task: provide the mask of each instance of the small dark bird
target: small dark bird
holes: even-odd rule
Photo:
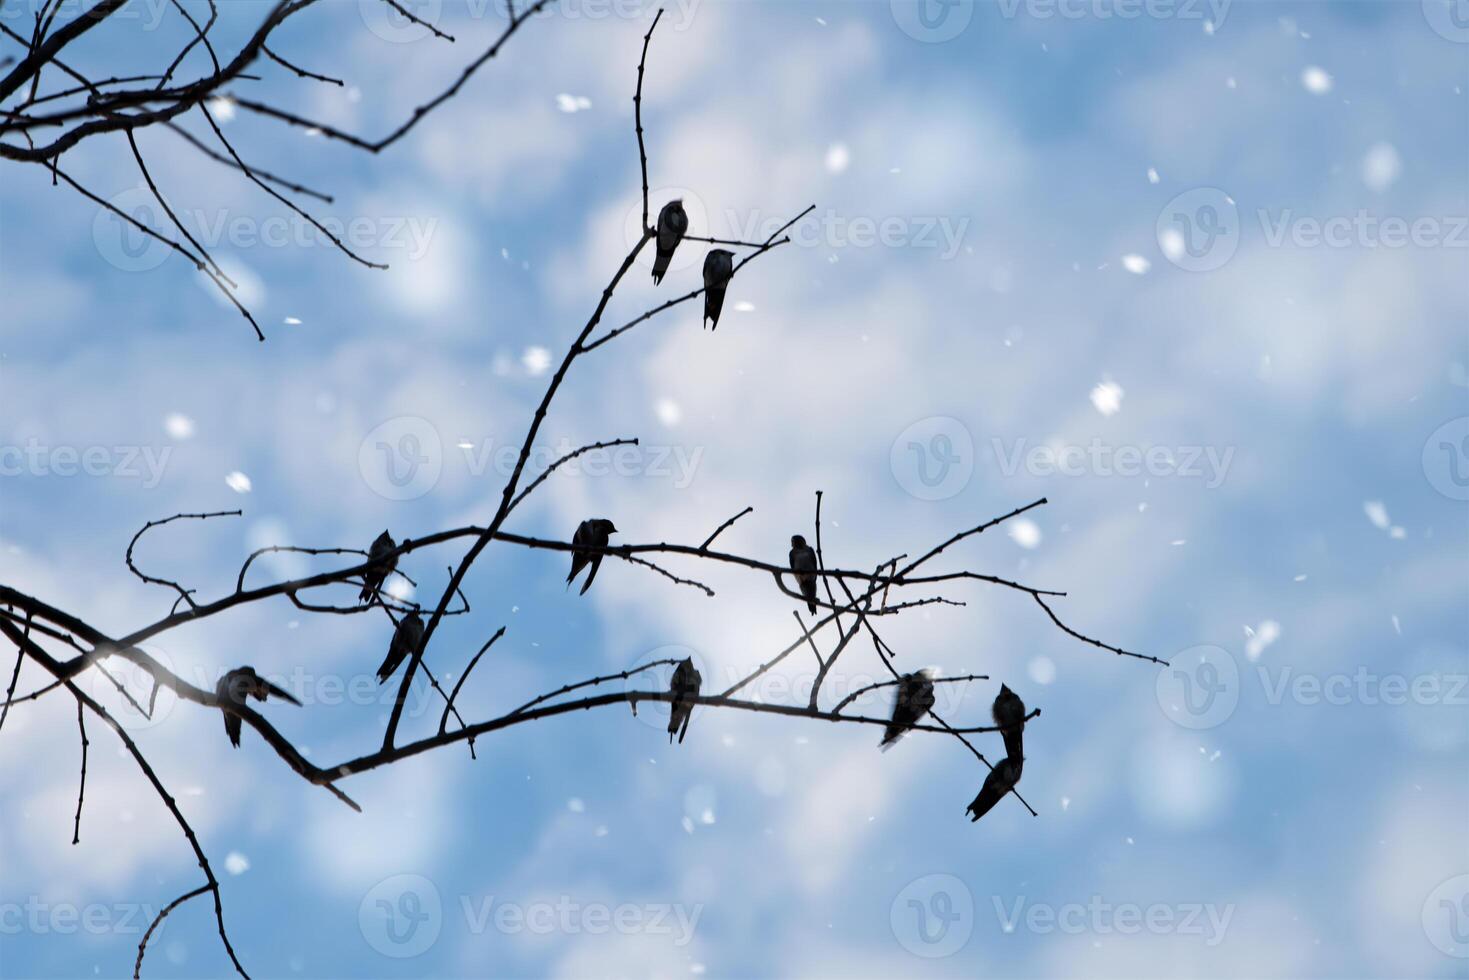
[[[725,298],[727,286],[733,274],[733,252],[717,248],[711,250],[706,257],[703,268],[703,277],[705,289],[704,319],[712,322],[710,329],[717,329],[717,325]]]
[[[247,666],[228,671],[217,682],[215,692],[217,698],[223,703],[222,708],[225,729],[232,745],[237,748],[241,743],[242,719],[230,710],[228,706],[244,707],[250,697],[262,702],[272,695],[296,705],[301,704],[293,695],[259,676],[252,667]]]
[[[884,751],[902,737],[931,710],[935,702],[934,686],[931,671],[926,669],[904,675],[899,678],[898,693],[894,704],[892,720],[886,728],[880,746]]]
[[[688,228],[688,217],[684,210],[680,199],[669,202],[661,209],[658,219],[656,235],[656,255],[652,272],[652,277],[655,285],[659,284],[666,273],[675,250]]]
[[[393,635],[387,655],[377,671],[377,677],[380,684],[386,682],[409,655],[417,649],[423,637],[425,627],[418,610],[414,608],[398,624]]]
[[[795,576],[801,592],[807,601],[809,613],[814,616],[817,612],[817,573],[818,566],[816,553],[807,543],[802,535],[793,535],[791,539],[791,547],[789,555],[790,567],[795,570]]]
[[[987,813],[1020,781],[1023,765],[1019,758],[1006,758],[993,768],[987,776],[979,793],[966,809],[971,816],[971,822],[976,822]]]
[[[670,689],[673,698],[668,729],[671,744],[676,731],[680,745],[684,738],[694,705],[694,699],[699,695],[702,678],[691,658],[686,658],[677,667],[672,678]]]
[[[608,546],[610,535],[618,531],[610,520],[598,518],[585,520],[579,525],[574,535],[572,543],[574,547],[571,568],[566,581],[568,586],[582,569],[590,564],[590,571],[581,589],[579,594],[585,594],[596,575],[604,555],[600,552],[591,549],[602,549]]]
[[[1000,727],[1006,748],[1007,757],[1016,760],[1023,760],[1023,745],[1022,734],[1025,723],[1026,709],[1022,699],[1004,684],[992,705],[992,716],[996,725]]]
[[[364,575],[364,584],[359,596],[360,600],[371,603],[377,599],[377,593],[386,577],[396,568],[397,556],[392,554],[397,545],[386,528],[373,542],[369,550],[368,560],[371,566]]]

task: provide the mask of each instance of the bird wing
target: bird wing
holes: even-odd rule
[[[301,702],[289,692],[278,686],[268,681],[263,681],[264,687],[264,691],[269,694],[298,706],[301,706]]]
[[[237,748],[240,744],[242,725],[242,721],[238,716],[227,710],[223,710],[224,722],[224,726],[230,741],[233,746]]]

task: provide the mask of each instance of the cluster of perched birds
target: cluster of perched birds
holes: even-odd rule
[[[975,822],[1020,782],[1023,764],[1022,737],[1027,711],[1020,697],[1003,684],[992,706],[992,716],[1003,737],[1007,756],[992,769],[967,811]],[[251,666],[226,671],[215,686],[230,743],[238,748],[243,724],[234,708],[244,708],[251,698],[262,702],[271,696],[301,705],[290,693],[260,677]],[[886,751],[930,714],[935,702],[933,671],[926,669],[899,676],[891,721],[886,725],[880,748]],[[568,587],[583,570],[589,570],[578,594],[586,594],[595,578],[616,527],[610,519],[594,518],[581,521],[573,536],[571,566],[566,581]],[[677,664],[670,682],[669,738],[682,743],[701,690],[702,677],[691,657]],[[421,645],[426,626],[416,605],[397,622],[386,655],[375,676],[384,684]],[[382,601],[380,592],[387,577],[395,571],[399,546],[386,528],[370,545],[359,600],[369,605]],[[811,616],[818,612],[819,557],[801,534],[792,535],[788,562]],[[660,280],[688,222],[679,201],[666,205],[659,217],[658,261],[654,265],[654,280]],[[711,285],[710,261],[705,262],[706,310],[717,324],[727,273],[716,288]]]
[[[1003,684],[992,705],[992,718],[1002,734],[1007,754],[1005,759],[992,768],[977,796],[966,809],[973,822],[977,821],[994,807],[1020,780],[1023,760],[1022,735],[1026,718],[1026,708],[1021,698]],[[926,669],[902,675],[898,680],[892,719],[885,729],[880,748],[885,751],[915,727],[932,709],[936,700],[932,670]]]
[[[668,202],[660,211],[656,231],[656,252],[652,275],[655,285],[660,284],[668,269],[675,251],[688,230],[688,217],[680,199]],[[711,330],[716,329],[724,301],[728,284],[734,274],[733,253],[725,249],[713,248],[707,253],[703,267],[703,278],[705,289],[704,320]]]

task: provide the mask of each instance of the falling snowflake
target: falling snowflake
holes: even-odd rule
[[[225,481],[228,486],[237,493],[244,494],[251,492],[252,488],[252,484],[250,478],[242,472],[238,471],[234,471],[225,476]]]
[[[1109,417],[1119,412],[1125,391],[1121,386],[1111,381],[1103,381],[1094,387],[1090,394],[1090,400],[1097,411],[1104,416]]]
[[[1155,185],[1160,182],[1160,177],[1158,171],[1154,168],[1150,167],[1147,171],[1147,176],[1149,183]]]
[[[1281,631],[1279,623],[1273,620],[1265,620],[1256,628],[1244,627],[1246,638],[1246,656],[1252,662],[1257,660],[1263,652],[1279,638]]]
[[[841,174],[848,168],[850,161],[850,154],[846,145],[841,143],[835,143],[828,148],[825,158],[825,165],[828,172],[834,175]]]
[[[244,855],[236,851],[232,851],[227,854],[224,863],[225,870],[230,874],[236,876],[244,874],[250,867],[250,862]]]
[[[1056,670],[1054,662],[1048,657],[1041,655],[1034,658],[1029,662],[1028,671],[1031,680],[1038,684],[1045,685],[1053,683],[1056,678]]]
[[[225,97],[220,97],[209,100],[208,109],[217,119],[221,123],[227,123],[234,119],[236,114],[236,107],[234,101]]]
[[[1151,264],[1148,259],[1140,255],[1133,253],[1122,256],[1121,262],[1126,271],[1139,276],[1146,274],[1151,269]]]
[[[1019,518],[1012,523],[1008,534],[1016,544],[1028,550],[1036,548],[1042,540],[1042,533],[1037,525],[1031,520],[1024,518]]]
[[[568,800],[567,805],[568,810],[575,813],[584,813],[586,808],[584,801],[579,798],[573,797]]]
[[[1363,158],[1361,167],[1363,183],[1371,190],[1380,193],[1386,190],[1397,181],[1402,169],[1402,161],[1395,147],[1391,143],[1379,142],[1369,148]]]
[[[1333,77],[1321,67],[1313,65],[1305,68],[1301,74],[1301,83],[1308,92],[1315,95],[1323,95],[1331,91],[1333,84]]]
[[[527,347],[522,356],[521,362],[527,373],[533,376],[539,376],[543,374],[549,369],[551,362],[551,353],[547,348],[539,346]]]
[[[557,109],[563,113],[572,114],[590,109],[592,104],[590,98],[583,96],[576,96],[566,93],[561,93],[556,96]]]
[[[164,418],[164,428],[168,435],[175,440],[185,440],[191,438],[195,431],[195,425],[192,419],[180,413],[172,413]]]
[[[1363,505],[1364,511],[1367,517],[1372,524],[1380,529],[1388,529],[1390,520],[1384,504],[1380,501],[1366,501]]]
[[[662,398],[656,403],[655,412],[660,422],[667,427],[672,427],[678,425],[682,418],[682,411],[678,403],[668,398]]]

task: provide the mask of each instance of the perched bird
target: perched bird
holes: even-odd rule
[[[688,218],[680,199],[669,202],[661,209],[658,219],[656,235],[656,255],[652,272],[652,277],[655,285],[659,284],[667,271],[674,252],[688,228]]]
[[[711,329],[716,329],[724,301],[727,286],[733,274],[733,253],[723,249],[711,249],[706,257],[703,268],[703,277],[705,289],[705,300],[704,317],[706,321],[712,321]]]
[[[899,678],[898,693],[894,704],[892,720],[886,728],[880,746],[884,751],[903,736],[929,712],[935,703],[934,685],[931,671],[926,669],[904,675]]]
[[[1022,734],[1025,722],[1026,709],[1022,699],[1004,684],[992,705],[992,716],[996,725],[1000,727],[1006,748],[1006,756],[1017,761],[1023,759],[1023,745]]]
[[[252,667],[247,666],[227,671],[217,682],[215,692],[217,698],[221,701],[225,729],[232,745],[237,748],[241,743],[242,719],[230,710],[229,706],[244,707],[250,697],[262,702],[272,695],[300,706],[301,702],[288,692],[259,676]]]
[[[807,601],[809,613],[814,616],[817,611],[817,573],[818,565],[815,551],[807,543],[802,535],[793,535],[791,539],[791,547],[789,555],[790,567],[795,570],[795,576],[801,592]]]
[[[406,615],[398,624],[393,635],[387,655],[377,671],[377,677],[380,683],[384,683],[398,668],[409,654],[417,649],[422,639],[425,627],[416,607]]]
[[[670,689],[673,698],[668,729],[671,744],[676,731],[680,745],[686,732],[694,705],[694,699],[699,695],[702,678],[691,658],[685,658],[677,667],[672,678]]]
[[[373,542],[369,550],[368,560],[371,566],[364,575],[364,584],[358,599],[371,603],[377,599],[377,593],[386,577],[396,568],[397,556],[392,554],[397,546],[389,531],[385,529]]]
[[[566,581],[568,586],[583,568],[590,565],[590,571],[579,593],[584,594],[590,587],[604,556],[600,551],[591,550],[607,548],[610,535],[618,532],[612,521],[606,519],[598,518],[585,520],[579,525],[574,535],[572,543],[574,547],[571,568]]]
[[[987,813],[1020,781],[1023,765],[1019,758],[1006,758],[993,768],[986,778],[979,793],[966,809],[966,813],[971,814],[971,822],[976,822]]]

